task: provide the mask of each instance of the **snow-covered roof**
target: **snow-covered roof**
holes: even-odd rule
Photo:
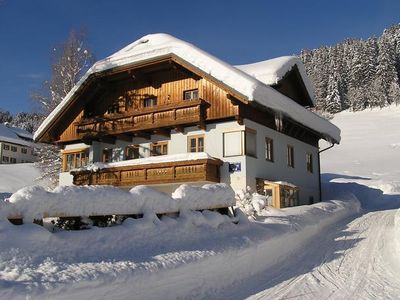
[[[127,65],[133,65],[168,57],[175,56],[182,60],[187,64],[213,78],[221,84],[233,90],[244,98],[249,101],[254,101],[273,110],[284,114],[307,127],[311,128],[320,133],[327,139],[336,142],[340,142],[340,130],[328,121],[306,109],[292,100],[256,78],[237,68],[213,56],[191,44],[176,38],[170,35],[158,33],[147,35],[132,43],[110,56],[95,63],[72,89],[58,106],[49,115],[36,132],[34,136],[35,141],[39,139],[61,115],[66,107],[73,101],[75,94],[79,89],[92,74]]]
[[[306,73],[306,71],[302,62],[299,57],[293,56],[283,56],[275,58],[250,64],[240,65],[236,65],[235,67],[243,71],[262,82],[268,85],[275,85],[295,66],[297,66],[305,86],[310,97],[313,103],[315,104],[314,93],[313,87],[311,82]]]
[[[0,142],[6,142],[25,146],[32,147],[33,147],[33,143],[32,143],[26,140],[31,140],[33,139],[32,134],[20,128],[12,127],[4,124],[0,124]]]

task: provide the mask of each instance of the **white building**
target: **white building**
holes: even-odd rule
[[[12,127],[7,124],[0,124],[0,164],[26,163],[30,163],[35,161],[33,142],[33,138],[32,134],[20,128]]]
[[[180,183],[201,184],[208,182],[224,182],[230,184],[235,190],[244,189],[248,186],[257,192],[272,194],[274,206],[280,207],[311,203],[320,200],[319,148],[318,141],[322,138],[332,143],[340,143],[340,130],[328,121],[311,112],[308,108],[314,106],[313,90],[300,59],[293,57],[282,57],[249,65],[231,66],[192,45],[165,34],[153,34],[142,38],[94,65],[43,123],[35,134],[35,140],[50,143],[57,143],[63,147],[63,167],[60,177],[60,184],[111,184],[127,188],[140,184],[148,184],[165,191],[171,191]]]

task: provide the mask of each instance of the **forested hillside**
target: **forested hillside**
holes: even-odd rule
[[[349,39],[330,47],[325,46],[312,50],[303,50],[300,56],[304,63],[308,74],[314,84],[318,110],[334,113],[347,109],[360,110],[370,107],[382,107],[393,103],[400,104],[400,24],[387,28],[380,37],[371,37],[366,40],[358,39]]]

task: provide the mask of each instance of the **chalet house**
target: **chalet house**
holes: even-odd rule
[[[94,64],[54,111],[48,116],[34,135],[35,141],[58,144],[62,149],[63,162],[60,177],[60,185],[112,185],[128,188],[140,184],[151,185],[163,191],[172,191],[181,183],[200,184],[211,182],[222,182],[230,184],[235,191],[248,187],[271,196],[271,205],[282,207],[320,201],[319,140],[324,139],[334,144],[340,142],[340,129],[307,109],[314,106],[313,90],[300,60],[295,57],[283,57],[247,65],[233,66],[188,43],[166,34],[153,34],[145,36],[110,56]]]
[[[33,138],[32,134],[20,128],[13,127],[7,124],[0,124],[0,164],[26,163],[30,163],[35,161],[34,151],[33,144]]]

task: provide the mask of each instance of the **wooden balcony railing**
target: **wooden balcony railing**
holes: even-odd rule
[[[132,186],[144,184],[154,184],[175,183],[203,181],[214,182],[220,182],[220,166],[224,163],[218,159],[198,159],[200,160],[177,161],[136,165],[110,168],[106,168],[96,171],[85,170],[81,171],[72,171],[74,185],[102,185],[125,186]]]
[[[204,124],[207,102],[201,99],[196,100],[186,101],[178,103],[146,108],[136,111],[119,114],[113,114],[106,117],[96,118],[85,118],[75,124],[75,131],[79,137],[87,136],[110,135],[118,134],[165,127],[171,127],[182,125],[196,124],[200,125]]]

